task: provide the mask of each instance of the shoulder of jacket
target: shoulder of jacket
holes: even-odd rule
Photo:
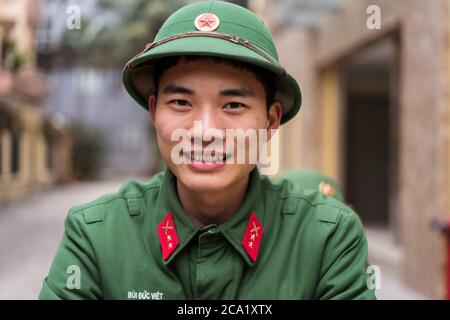
[[[152,177],[149,181],[145,181],[131,180],[123,184],[118,191],[100,196],[94,200],[80,205],[73,206],[69,212],[69,216],[78,215],[82,215],[84,222],[87,224],[104,221],[107,214],[117,210],[122,211],[127,211],[130,216],[140,215],[142,198],[149,192],[153,190],[159,190],[161,184],[163,173],[158,173]]]
[[[305,189],[288,179],[281,179],[271,180],[267,178],[262,180],[264,187],[275,192],[278,198],[282,203],[282,213],[291,215],[296,214],[301,215],[311,213],[315,219],[321,222],[336,224],[341,220],[351,219],[352,217],[357,216],[355,212],[352,209],[342,202],[326,195],[317,190]]]

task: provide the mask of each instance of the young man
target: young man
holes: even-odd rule
[[[237,148],[235,137],[224,134],[228,130],[263,131],[270,140],[272,132],[295,115],[300,107],[301,96],[297,82],[278,64],[276,49],[270,34],[260,19],[247,9],[221,1],[204,1],[188,5],[175,12],[164,24],[153,42],[127,64],[123,76],[125,86],[134,99],[149,111],[151,121],[156,129],[159,149],[168,168],[147,182],[129,182],[117,193],[104,196],[90,203],[72,208],[66,220],[64,236],[40,295],[42,299],[360,299],[373,299],[374,295],[367,285],[367,246],[361,222],[353,211],[340,202],[315,191],[307,192],[285,179],[274,183],[260,174],[255,164],[246,155],[244,163],[236,163]],[[179,148],[180,136],[173,134],[180,131],[188,136],[188,147]],[[250,152],[250,139],[245,139],[244,152]],[[213,138],[207,134],[208,130],[216,133]],[[202,130],[195,129],[200,122]]]

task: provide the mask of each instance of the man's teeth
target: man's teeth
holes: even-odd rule
[[[200,154],[194,154],[191,156],[191,160],[198,162],[218,162],[223,161],[226,159],[224,154],[219,154],[215,155],[207,154],[204,155]]]

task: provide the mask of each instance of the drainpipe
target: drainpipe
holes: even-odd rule
[[[446,238],[446,260],[445,275],[446,279],[445,281],[446,299],[450,301],[450,218],[446,219],[442,218],[440,219],[434,219],[432,222],[432,228],[437,231],[443,234]]]

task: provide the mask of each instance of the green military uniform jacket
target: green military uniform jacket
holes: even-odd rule
[[[40,299],[374,299],[374,292],[367,287],[367,245],[362,225],[357,215],[341,202],[314,191],[306,191],[286,179],[274,183],[255,170],[251,173],[247,194],[238,212],[225,224],[219,226],[211,225],[200,229],[184,212],[176,194],[176,177],[168,170],[157,175],[147,182],[130,181],[116,193],[103,196],[90,203],[72,208],[65,222],[65,232],[40,294]],[[175,238],[169,251],[163,250],[169,226],[171,234]],[[248,243],[249,237],[259,239],[251,249]]]

